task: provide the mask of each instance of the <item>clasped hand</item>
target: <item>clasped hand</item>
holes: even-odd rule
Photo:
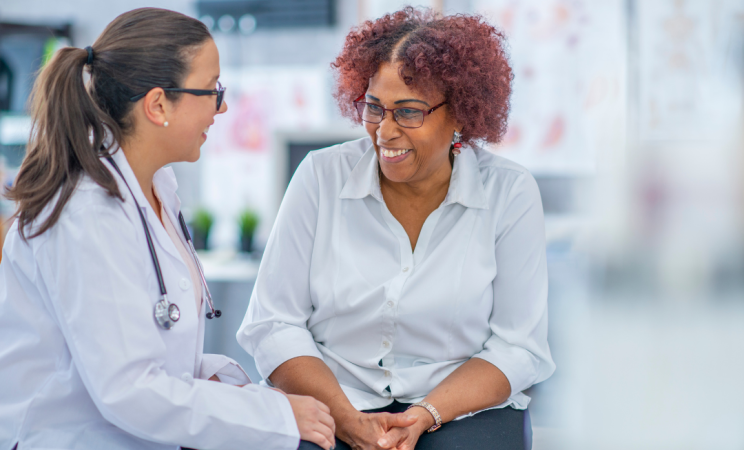
[[[387,413],[356,413],[342,421],[337,421],[339,426],[338,431],[338,437],[346,442],[355,450],[385,449],[404,450],[414,450],[416,443],[423,432],[431,426],[426,424],[433,420],[427,410],[421,410],[430,417],[428,418],[417,410],[422,408],[413,408],[409,411],[395,414]]]

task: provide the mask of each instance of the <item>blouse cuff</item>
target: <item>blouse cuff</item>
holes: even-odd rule
[[[492,336],[486,343],[484,350],[474,355],[492,364],[503,372],[510,384],[511,390],[511,396],[521,392],[530,387],[537,382],[538,368],[540,361],[529,351],[521,347],[507,343],[496,336]]]
[[[316,344],[309,330],[295,326],[285,324],[286,328],[271,334],[264,338],[256,348],[254,356],[259,373],[264,379],[268,379],[275,369],[285,362],[291,359],[302,356],[311,356],[323,360],[323,356],[318,349]]]
[[[199,377],[206,380],[216,375],[222,383],[233,385],[243,385],[250,384],[251,381],[247,374],[237,362],[227,356],[218,354],[203,354]]]

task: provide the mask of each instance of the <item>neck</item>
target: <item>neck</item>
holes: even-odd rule
[[[394,182],[389,180],[381,173],[380,179],[381,187],[392,191],[398,195],[413,199],[422,200],[426,200],[436,198],[443,198],[446,194],[448,190],[452,171],[452,165],[448,163],[442,165],[432,173],[420,180],[404,182]]]
[[[153,193],[153,178],[155,173],[166,164],[160,161],[156,156],[159,153],[155,147],[137,139],[131,139],[124,143],[121,147],[144,195],[148,200],[156,214],[160,217],[160,206]]]

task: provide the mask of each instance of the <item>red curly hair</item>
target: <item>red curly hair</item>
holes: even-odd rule
[[[479,139],[493,144],[499,142],[506,131],[513,75],[505,49],[506,43],[504,34],[477,15],[456,15],[443,17],[426,9],[422,10],[407,7],[402,10],[362,24],[347,35],[343,49],[331,67],[335,70],[336,84],[334,95],[343,115],[360,124],[361,120],[352,102],[367,91],[370,79],[384,62],[401,62],[400,74],[405,83],[420,93],[443,92],[452,116],[463,125],[462,142],[472,145]]]

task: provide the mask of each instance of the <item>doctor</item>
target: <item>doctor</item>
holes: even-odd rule
[[[33,90],[33,131],[26,158],[8,197],[17,202],[17,216],[4,245],[0,273],[0,449],[175,449],[182,447],[232,449],[295,449],[303,438],[302,447],[332,447],[335,428],[326,406],[310,397],[289,395],[253,384],[238,365],[226,356],[202,354],[206,312],[213,313],[195,256],[182,229],[174,173],[164,165],[180,161],[196,161],[215,116],[227,111],[219,81],[219,53],[206,27],[199,21],[171,11],[148,8],[127,12],[111,22],[91,48],[63,48],[42,71]],[[90,86],[85,90],[83,71],[90,73]]]

